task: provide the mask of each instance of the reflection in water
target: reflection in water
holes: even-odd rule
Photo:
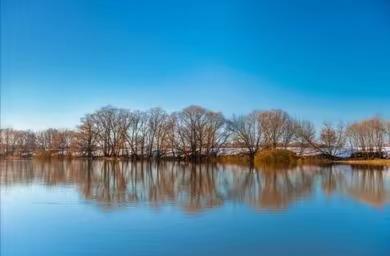
[[[378,207],[390,202],[390,172],[384,166],[340,166],[330,165],[321,169],[321,175],[322,187],[325,193],[329,195],[335,192],[341,192],[368,204]]]
[[[390,202],[390,195],[389,171],[383,167],[377,168],[354,167],[345,165],[315,166],[300,166],[286,169],[272,170],[257,170],[246,167],[214,164],[194,164],[171,162],[143,162],[85,161],[75,160],[73,161],[0,161],[1,179],[2,186],[9,186],[22,183],[43,183],[48,186],[52,186],[64,184],[75,185],[86,199],[98,202],[105,207],[111,208],[131,203],[147,203],[154,207],[158,207],[170,203],[177,205],[186,211],[193,212],[222,205],[225,201],[244,202],[257,209],[285,209],[293,202],[301,198],[314,194],[317,179],[319,179],[321,191],[328,195],[335,193],[342,193],[375,206],[380,206]]]
[[[358,171],[353,171],[349,178],[347,186],[348,193],[357,198],[363,201],[375,206],[379,206],[383,205],[386,200],[389,200],[389,189],[387,186],[387,193],[386,191],[384,179],[384,173],[383,168],[369,168],[364,171],[356,170]]]

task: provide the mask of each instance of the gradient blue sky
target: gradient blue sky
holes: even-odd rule
[[[228,117],[233,113],[244,113],[256,109],[282,108],[297,118],[312,119],[317,125],[323,121],[354,120],[377,114],[386,118],[390,118],[390,0],[266,1],[202,1],[155,1],[1,0],[1,110],[3,127],[42,129],[48,127],[67,128],[76,126],[81,116],[107,104],[133,109],[146,109],[158,105],[170,111],[177,110],[191,104],[199,104],[211,109],[221,111]]]

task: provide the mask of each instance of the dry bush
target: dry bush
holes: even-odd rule
[[[50,159],[52,157],[52,153],[50,151],[42,150],[37,150],[36,155],[35,153],[35,158],[40,159]]]
[[[255,165],[287,165],[292,164],[297,162],[297,157],[295,153],[291,151],[283,149],[274,149],[270,150],[263,150],[256,154],[255,159]]]

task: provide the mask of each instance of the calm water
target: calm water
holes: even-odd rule
[[[227,165],[197,165],[173,163],[137,163],[97,161],[43,162],[27,161],[1,161],[1,255],[233,255],[390,255],[390,170],[383,167],[366,169],[348,166],[305,166],[276,170],[269,168],[259,170]]]

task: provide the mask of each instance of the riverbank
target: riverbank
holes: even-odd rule
[[[311,165],[332,164],[340,164],[361,165],[384,166],[390,166],[390,159],[353,159],[349,158],[343,159],[335,159],[335,160],[324,157],[318,156],[305,156],[305,157],[294,155],[291,151],[283,150],[273,150],[267,151],[260,152],[255,156],[254,161],[254,165],[257,166],[265,164],[270,165],[287,165],[291,164],[302,165],[307,164]],[[251,162],[250,158],[246,155],[231,155],[227,156],[220,156],[216,158],[216,161],[222,163],[230,164],[249,165]]]
[[[377,165],[386,166],[390,166],[390,159],[373,159],[363,160],[352,159],[348,160],[342,160],[332,161],[332,163],[350,164],[353,165]]]
[[[319,157],[301,157],[296,155],[292,152],[287,150],[268,150],[257,153],[252,162],[248,155],[243,154],[218,156],[201,160],[201,162],[206,161],[216,162],[226,164],[252,165],[250,164],[253,163],[256,165],[266,164],[271,165],[276,164],[280,165],[297,164],[299,165],[304,164],[344,164],[357,165],[390,166],[390,159],[341,159],[335,160]],[[44,157],[38,156],[31,156],[27,157],[13,156],[1,157],[0,160],[20,160],[27,159],[50,160],[62,160],[85,159],[89,159],[91,158],[76,156],[60,156],[48,156]],[[90,160],[125,161],[138,161],[134,159],[125,157],[116,157],[118,158],[98,156],[100,157],[94,157]],[[187,161],[191,162],[191,160],[185,159],[161,158],[160,161]],[[140,160],[149,160],[147,159],[137,159]]]

